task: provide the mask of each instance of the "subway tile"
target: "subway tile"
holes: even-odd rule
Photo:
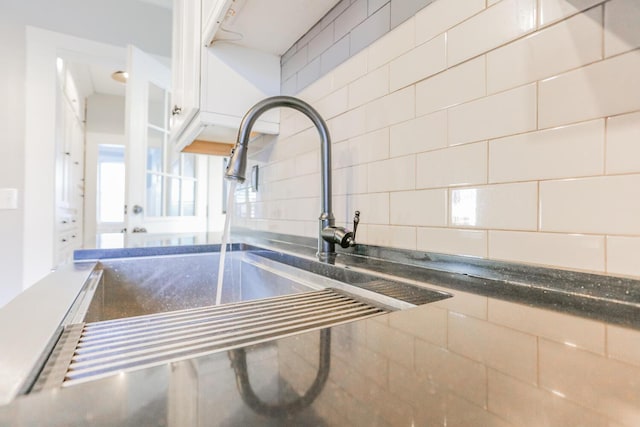
[[[374,13],[383,6],[387,4],[391,0],[368,0],[368,15],[370,15]]]
[[[379,67],[386,64],[397,57],[410,50],[415,46],[414,40],[415,26],[415,19],[409,19],[404,23],[387,33],[370,46],[368,50],[368,58],[369,70],[374,70]]]
[[[602,2],[602,0],[539,0],[539,14],[540,26],[545,26],[585,10],[597,4]]]
[[[530,131],[536,129],[536,83],[524,86],[454,107],[449,110],[448,132],[449,144],[453,145],[468,142],[478,141]]]
[[[357,194],[346,196],[336,196],[335,201],[334,212],[337,223],[346,224],[350,230],[353,228],[353,218],[356,210],[361,211],[361,220],[363,224],[389,225],[389,219],[390,204],[388,193],[369,193],[367,194]]]
[[[354,108],[381,97],[389,93],[389,66],[383,66],[371,72],[350,84],[348,87],[349,99],[349,108]]]
[[[451,351],[479,362],[487,366],[531,384],[535,384],[537,379],[537,342],[535,336],[517,331],[481,320],[455,313],[449,313],[449,324],[448,347]]]
[[[413,86],[397,91],[376,100],[365,105],[366,113],[366,130],[369,131],[386,127],[411,119],[415,117],[415,94],[414,87]]]
[[[348,92],[347,88],[343,88],[332,93],[320,100],[314,103],[314,107],[323,118],[324,120],[328,120],[346,112],[348,108]]]
[[[390,195],[390,225],[435,226],[446,226],[447,222],[447,189],[439,189],[437,190],[409,191],[403,192],[392,192]]]
[[[390,90],[394,91],[417,82],[423,79],[439,72],[446,68],[446,38],[444,34],[436,38],[423,44],[418,46],[395,59],[390,64]]]
[[[349,140],[349,155],[348,159],[340,159],[340,163],[346,160],[349,161],[348,165],[354,165],[367,163],[389,158],[389,128],[384,128],[377,131],[371,132],[361,136],[353,138]]]
[[[562,73],[563,72],[593,62],[602,58],[602,8],[598,7],[530,35],[487,54],[487,81],[489,93],[494,93]]]
[[[282,79],[286,80],[303,68],[307,64],[308,60],[308,50],[306,46],[297,51],[289,60],[283,63],[281,71],[282,75]]]
[[[540,82],[539,87],[539,127],[544,128],[628,112],[640,109],[640,81],[637,77],[640,70],[640,51],[635,51],[590,65]]]
[[[337,169],[333,169],[333,193],[336,195],[367,193],[367,164],[348,167]]]
[[[349,48],[350,41],[348,37],[343,37],[324,52],[320,57],[321,69],[321,73],[324,74],[328,72],[349,58],[350,52]]]
[[[635,425],[640,417],[640,381],[636,380],[640,377],[640,368],[610,359],[567,345],[560,344],[541,339],[539,346],[539,364],[540,368],[539,379],[540,386],[590,409],[608,416],[611,420],[627,425]]]
[[[297,76],[297,87],[299,91],[318,79],[321,75],[321,63],[320,58],[316,58],[310,62],[304,67],[298,71]]]
[[[392,226],[378,225],[368,225],[366,239],[366,240],[362,242],[370,245],[394,247],[405,249],[415,249],[416,231],[415,227]]]
[[[640,183],[640,175],[626,175],[552,181],[545,181],[540,183],[540,230],[545,231],[579,233],[614,234],[640,234],[640,199],[636,197]]]
[[[394,157],[421,152],[447,147],[447,111],[443,110],[430,114],[426,115],[394,125],[390,129],[390,156]]]
[[[535,29],[536,25],[536,0],[504,0],[491,7],[448,31],[447,36],[447,59],[449,66],[454,65],[495,48]]]
[[[290,77],[285,81],[281,83],[281,92],[283,95],[294,96],[297,92],[297,77],[294,73],[294,75]]]
[[[434,343],[415,340],[415,373],[420,379],[427,378],[433,383],[441,387],[452,391],[474,403],[482,407],[486,405],[487,395],[487,369],[483,364],[459,355],[446,349],[444,343]],[[425,319],[424,325],[431,325],[432,320],[439,324],[440,319]],[[446,336],[446,310],[445,312],[444,327],[442,331]]]
[[[309,58],[315,58],[319,56],[331,46],[334,42],[334,25],[335,24],[331,23],[312,39],[308,42],[308,54]]]
[[[330,74],[332,78],[335,88],[338,89],[343,87],[363,76],[366,75],[368,65],[367,52],[365,51],[353,56],[335,68]]]
[[[487,182],[487,142],[468,144],[418,154],[416,160],[416,188],[433,188],[460,185],[466,185],[483,184]]]
[[[389,19],[390,9],[390,5],[385,5],[359,25],[350,33],[350,52],[353,54],[361,51],[390,30],[390,23]]]
[[[296,156],[292,169],[295,171],[295,176],[299,176],[308,174],[313,173],[318,173],[320,170],[320,153],[319,149]]]
[[[457,66],[421,82],[416,85],[416,115],[422,115],[479,98],[485,96],[486,92],[486,78],[485,57],[483,56]]]
[[[620,116],[611,117],[607,119],[606,146],[606,174],[627,173],[640,172],[640,113],[634,113]]]
[[[298,97],[299,97],[307,102],[312,104],[325,97],[329,94],[333,92],[333,84],[331,76],[326,75],[316,80],[301,91],[299,93]],[[301,113],[297,111],[289,108],[283,108],[282,111],[281,116],[297,115]]]
[[[357,0],[350,5],[343,13],[338,16],[334,22],[335,24],[335,40],[338,40],[353,30],[353,29],[367,18],[367,0]]]
[[[489,257],[493,259],[536,264],[548,266],[601,272],[605,272],[605,240],[603,236],[598,236],[571,234],[501,231],[489,231]]]
[[[407,190],[411,190],[415,188],[415,156],[409,156],[401,157],[370,163],[368,170],[368,192],[374,192],[397,191]]]
[[[535,427],[543,425],[549,427],[581,426],[588,427],[609,427],[606,417],[549,391],[531,386],[511,377],[490,369],[488,369],[488,410],[506,420],[513,426],[528,427]]]
[[[487,232],[483,230],[471,230],[444,228],[417,228],[417,250],[422,251],[477,257],[487,257]]]
[[[637,22],[640,22],[640,4],[635,0],[614,0],[605,4],[605,32],[604,36],[605,54],[607,57],[640,47],[640,27]]]
[[[391,28],[394,28],[403,22],[407,19],[415,15],[416,12],[423,8],[428,4],[435,0],[404,0],[402,1],[391,1]]]
[[[640,366],[640,331],[610,324],[606,326],[607,332],[607,357],[628,363],[636,366]]]
[[[599,175],[603,174],[605,129],[604,120],[597,120],[569,126],[534,132],[493,140],[489,144],[489,182],[500,182],[538,180]]]
[[[640,237],[607,236],[607,264],[606,269],[607,273],[611,274],[640,277],[640,264],[638,261],[640,258]]]
[[[328,121],[328,125],[330,129],[332,140],[335,142],[342,141],[365,133],[365,108],[361,107],[347,112]]]
[[[536,230],[537,224],[537,204],[538,198],[537,183],[532,182],[525,183],[503,184],[484,186],[473,188],[452,189],[450,199],[450,225],[456,227],[471,227],[510,230]]]
[[[489,321],[527,333],[553,340],[557,342],[569,344],[601,355],[605,355],[605,323],[586,319],[558,312],[490,298],[488,302]],[[525,241],[520,245],[527,245]]]
[[[416,44],[420,44],[425,42],[442,33],[479,12],[485,8],[485,0],[450,0],[448,1],[435,1],[420,11],[416,13],[415,18],[416,23],[415,40]]]

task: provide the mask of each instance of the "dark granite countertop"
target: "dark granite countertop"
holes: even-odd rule
[[[597,299],[588,293],[571,299],[564,292],[559,298],[553,287],[519,285],[501,280],[425,269],[415,265],[374,263],[374,267],[357,264],[361,254],[350,254],[349,267],[391,272],[402,281],[452,293],[452,298],[324,330],[305,333],[264,344],[117,375],[110,378],[21,397],[0,408],[0,426],[74,425],[121,426],[264,426],[275,425],[310,426],[554,426],[637,426],[640,422],[640,309],[631,301],[620,303],[601,298],[598,306],[571,302],[565,311],[563,301],[587,301]]]

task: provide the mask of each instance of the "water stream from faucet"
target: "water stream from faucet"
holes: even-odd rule
[[[230,181],[229,183],[227,203],[226,208],[225,223],[221,243],[217,285],[216,292],[216,296],[215,305],[221,305],[223,283],[224,279],[225,261],[227,246],[229,242],[230,228],[231,219],[233,215],[233,210],[235,199],[236,181]]]

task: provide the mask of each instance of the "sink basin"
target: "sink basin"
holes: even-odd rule
[[[111,260],[98,263],[95,273],[70,311],[71,317],[64,324],[54,349],[42,366],[41,373],[33,383],[32,391],[71,385],[106,377],[120,372],[160,365],[222,351],[228,351],[314,330],[323,330],[338,325],[447,298],[449,294],[302,258],[266,250],[256,249],[227,253],[221,304],[215,305],[219,253],[212,253]]]

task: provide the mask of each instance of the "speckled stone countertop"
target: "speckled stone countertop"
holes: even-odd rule
[[[426,269],[417,265],[387,263],[377,259],[374,270],[386,272],[398,280],[451,293],[452,298],[320,331],[310,332],[264,344],[113,376],[102,380],[20,397],[0,409],[0,426],[74,425],[109,426],[272,426],[396,426],[636,426],[640,424],[640,308],[633,302],[600,297],[600,304],[569,303],[566,311],[562,301],[597,300],[589,291],[580,296],[554,291],[554,285],[527,286],[508,281]],[[369,269],[357,253],[341,257],[348,262],[334,268]],[[630,286],[635,283],[625,280],[620,286]],[[594,283],[584,277],[587,289]]]

